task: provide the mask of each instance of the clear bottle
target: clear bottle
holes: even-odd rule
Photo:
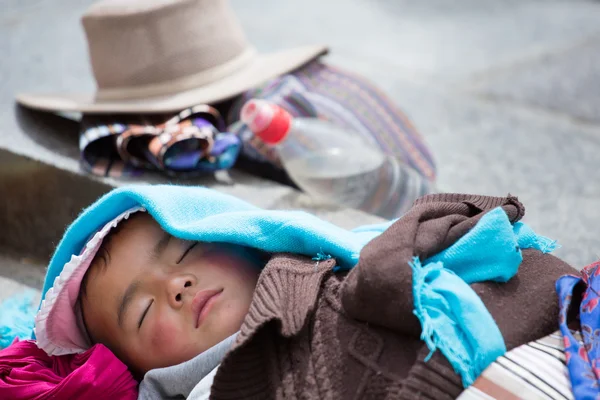
[[[365,140],[360,134],[341,129],[334,124],[314,118],[294,118],[286,111],[277,105],[263,100],[252,99],[248,101],[241,110],[241,120],[248,125],[251,131],[268,144],[275,146],[282,163],[291,178],[300,188],[311,196],[368,212],[389,219],[401,216],[410,206],[416,198],[427,192],[426,183],[414,170],[399,164],[396,158],[384,154],[379,148]]]

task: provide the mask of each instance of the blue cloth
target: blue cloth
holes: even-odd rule
[[[556,247],[555,242],[545,237],[536,235],[527,225],[519,222],[512,225],[504,211],[499,207],[485,214],[479,221],[474,228],[447,249],[425,260],[423,266],[417,257],[411,264],[413,271],[413,293],[415,305],[415,313],[419,319],[423,328],[421,337],[432,352],[438,347],[460,376],[465,387],[470,386],[486,367],[507,351],[500,331],[488,310],[469,284],[482,281],[496,281],[505,282],[515,275],[522,261],[521,248],[534,248],[548,253]]]
[[[566,361],[574,397],[578,400],[591,399],[600,399],[600,309],[598,305],[600,301],[600,262],[595,262],[582,269],[581,277],[568,275],[562,277],[555,283],[559,299],[559,326],[563,337]],[[578,342],[569,329],[567,317],[569,308],[576,305],[579,309],[580,326],[583,343]],[[572,304],[574,288],[581,284],[585,288],[580,304]]]
[[[16,295],[14,295],[4,300],[0,305],[0,349],[5,348],[12,344],[13,340],[17,338],[24,340],[30,339],[34,323],[33,315],[35,315],[36,309],[34,302],[34,298],[37,293],[33,290],[29,289]]]
[[[333,225],[305,212],[263,210],[234,197],[209,189],[201,187],[162,185],[134,185],[111,191],[85,210],[69,227],[58,246],[47,271],[42,293],[42,299],[72,255],[79,253],[91,235],[119,214],[135,206],[143,206],[167,232],[178,238],[208,242],[220,242],[246,246],[273,253],[288,252],[311,256],[323,254],[335,257],[340,266],[350,268],[357,263],[360,251],[365,244],[380,233],[390,223],[357,232],[352,232]]]
[[[452,246],[427,260],[427,262],[443,261],[445,267],[456,273],[468,284],[490,280],[500,282],[505,282],[515,275],[522,260],[520,248],[533,248],[548,254],[557,247],[556,241],[537,235],[530,227],[520,221],[512,225],[503,209],[499,207],[484,215],[472,230],[461,238]]]

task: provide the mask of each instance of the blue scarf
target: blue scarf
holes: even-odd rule
[[[559,300],[559,325],[563,338],[567,365],[574,397],[579,400],[600,398],[600,307],[598,307],[600,300],[600,262],[596,262],[582,269],[581,277],[569,275],[561,277],[556,284]],[[580,326],[583,343],[578,342],[571,332],[568,326],[567,315],[572,303],[574,291],[577,285],[583,285],[584,291],[580,304],[572,304],[579,309]]]
[[[418,259],[413,260],[413,294],[415,301],[415,313],[421,322],[423,339],[432,353],[437,349],[441,351],[462,379],[464,388],[470,386],[485,368],[507,351],[502,335],[491,314],[469,284],[484,281],[506,282],[516,274],[522,261],[521,249],[533,248],[548,254],[557,247],[556,242],[538,235],[525,224],[518,221],[512,225],[503,209],[499,207],[484,215],[471,231],[466,234],[450,247],[422,262]]]

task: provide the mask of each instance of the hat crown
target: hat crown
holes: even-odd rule
[[[87,38],[92,68],[98,87],[97,98],[102,99],[118,99],[166,95],[191,87],[198,87],[221,78],[246,65],[254,53],[245,36],[241,26],[227,0],[104,0],[92,5],[82,19]]]

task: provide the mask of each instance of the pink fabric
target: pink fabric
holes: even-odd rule
[[[82,281],[84,276],[100,247],[104,239],[114,227],[123,220],[128,219],[131,214],[136,212],[145,211],[142,207],[136,206],[126,211],[107,223],[89,239],[79,255],[73,255],[68,263],[64,265],[58,279],[54,281],[53,287],[49,289],[35,318],[35,333],[38,346],[48,354],[57,356],[67,354],[81,353],[91,346],[79,311],[76,306]]]
[[[21,341],[15,340],[13,344],[0,352],[0,399],[33,399],[37,400],[46,399],[98,399],[102,398],[132,400],[137,399],[138,392],[137,383],[125,365],[103,345],[96,345],[83,353],[74,355],[54,356],[49,356],[42,350],[38,348],[34,341]]]
[[[77,322],[78,316],[75,310],[83,278],[90,266],[94,257],[101,246],[102,240],[99,240],[96,245],[82,261],[67,281],[55,300],[54,306],[49,312],[46,324],[47,336],[51,342],[63,347],[70,348],[87,349],[90,345],[87,334],[83,332],[84,328]]]

